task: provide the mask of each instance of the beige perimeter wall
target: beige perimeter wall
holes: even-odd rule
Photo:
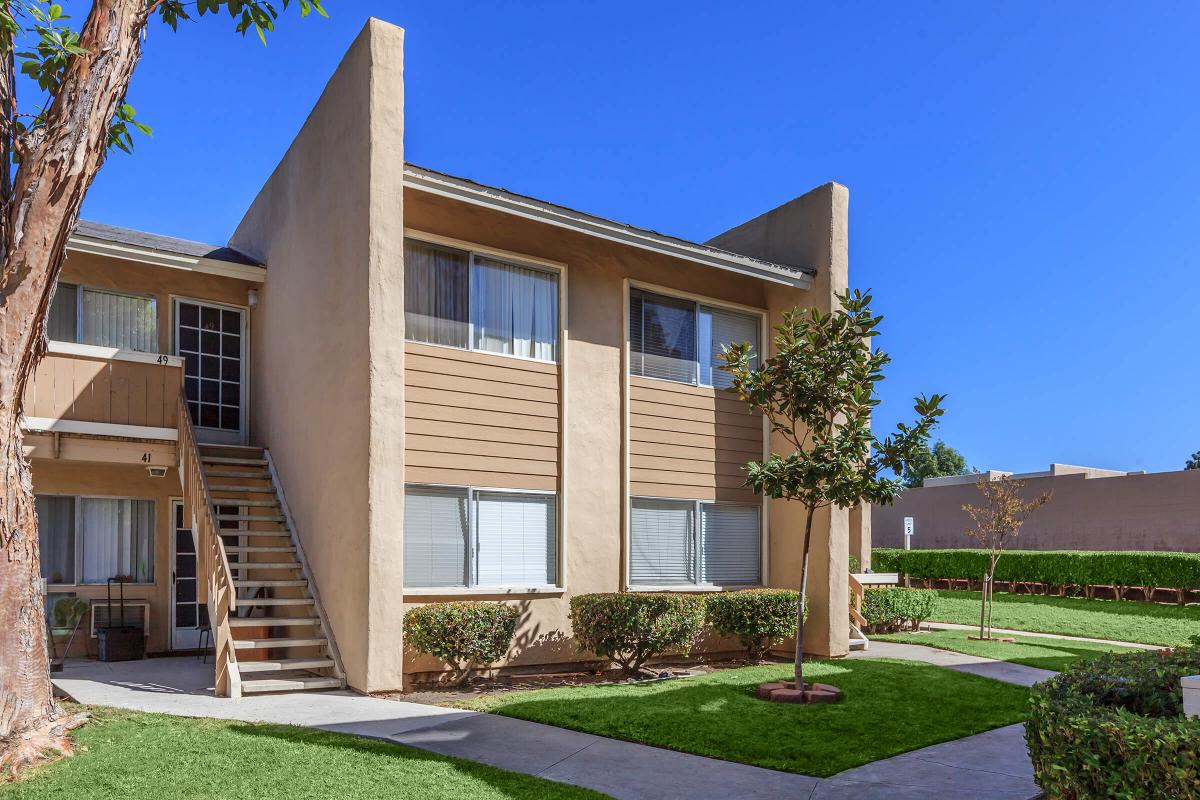
[[[1200,470],[1089,478],[1077,474],[1027,479],[1024,493],[1030,497],[1052,489],[1054,494],[1050,502],[1034,513],[1025,524],[1014,547],[1023,549],[1142,550],[1200,552]],[[971,524],[961,505],[981,503],[980,494],[973,483],[961,485],[910,489],[903,492],[893,507],[873,506],[872,517],[874,544],[880,547],[903,547],[903,517],[914,517],[913,548],[954,548],[975,546],[963,533]]]

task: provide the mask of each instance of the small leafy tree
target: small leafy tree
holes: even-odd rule
[[[961,453],[940,439],[932,447],[924,446],[920,448],[916,456],[903,472],[903,482],[906,488],[919,488],[926,478],[934,477],[964,475],[971,473]]]
[[[796,612],[795,688],[804,689],[802,656],[810,545],[815,511],[826,506],[850,508],[864,502],[890,504],[902,488],[900,480],[884,476],[886,472],[902,473],[927,441],[941,411],[942,395],[915,398],[916,423],[898,425],[894,433],[881,441],[871,431],[870,418],[879,401],[875,393],[890,356],[870,346],[882,318],[870,311],[871,295],[857,290],[838,295],[839,308],[826,313],[816,308],[788,310],[775,330],[772,355],[758,363],[749,343],[733,344],[725,349],[722,369],[732,374],[734,390],[753,412],[763,414],[791,452],[771,453],[765,461],[746,464],[747,484],[760,494],[801,503],[807,511],[802,543],[801,583]]]
[[[988,553],[987,567],[983,579],[979,638],[992,639],[993,584],[996,566],[1007,544],[1017,537],[1027,517],[1051,499],[1052,491],[1048,491],[1027,502],[1021,494],[1026,482],[1006,476],[990,481],[986,475],[981,475],[975,483],[985,503],[979,506],[965,504],[961,507],[971,518],[974,526],[966,531],[966,535],[980,544]]]
[[[1200,469],[1200,451],[1197,451],[1192,454],[1190,458],[1186,461],[1184,469],[1187,470],[1196,470]]]

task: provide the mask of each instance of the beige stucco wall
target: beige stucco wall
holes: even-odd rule
[[[233,235],[231,245],[267,263],[268,274],[257,315],[253,363],[258,392],[253,410],[255,442],[270,447],[352,686],[366,692],[398,687],[400,660],[399,625],[387,622],[400,605],[400,522],[403,518],[403,326],[402,303],[403,31],[371,19],[354,42],[303,127]]]
[[[1026,479],[1025,494],[1031,497],[1052,489],[1052,500],[1029,517],[1013,547],[1022,549],[1141,550],[1200,552],[1200,469],[1159,473],[1089,478],[1081,474]],[[982,503],[974,483],[960,485],[906,489],[892,506],[873,506],[872,517],[876,547],[904,547],[903,518],[914,517],[913,548],[955,548],[976,546],[964,533],[971,524],[961,505]]]
[[[177,469],[171,468],[163,478],[150,478],[144,465],[123,465],[56,459],[36,458],[31,462],[35,494],[49,494],[131,498],[153,500],[155,504],[154,580],[152,584],[126,584],[125,600],[148,600],[150,608],[150,634],[146,645],[148,653],[164,652],[169,649],[171,588],[170,538],[172,534],[171,501],[182,496]],[[107,585],[51,584],[47,586],[47,593],[72,592],[91,601],[106,600]],[[86,642],[86,652],[94,654],[97,648],[85,621],[76,642]],[[77,644],[72,646],[71,655],[85,655],[85,648]],[[114,602],[120,597],[114,586]]]
[[[785,264],[818,269],[811,292],[803,293],[784,287],[772,287],[767,297],[771,326],[780,324],[784,310],[797,306],[815,306],[826,311],[836,306],[835,295],[848,287],[848,190],[839,184],[828,183],[714,238],[708,243],[729,250]],[[809,614],[805,631],[804,651],[821,656],[840,656],[848,653],[848,581],[849,511],[836,508],[817,511],[809,563]],[[775,499],[770,505],[770,578],[772,586],[799,587],[805,511],[798,504]],[[786,444],[779,435],[772,436],[772,448],[777,452],[786,452]]]

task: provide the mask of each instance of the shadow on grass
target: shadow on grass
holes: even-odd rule
[[[817,777],[828,777],[850,768],[940,742],[951,740],[1023,720],[1026,689],[921,663],[865,659],[806,663],[806,678],[832,684],[844,690],[845,698],[840,704],[807,706],[772,703],[756,698],[757,684],[790,676],[791,665],[758,666],[669,681],[594,687],[564,687],[495,697],[476,706],[502,715],[685,752]]]

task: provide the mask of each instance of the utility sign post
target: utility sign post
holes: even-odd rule
[[[914,517],[904,517],[904,549],[909,550],[911,549],[911,542],[914,531]]]

